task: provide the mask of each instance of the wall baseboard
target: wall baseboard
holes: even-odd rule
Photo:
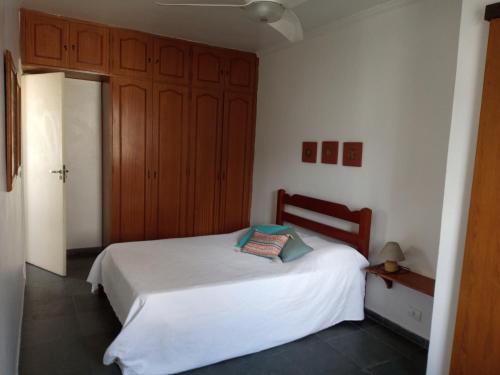
[[[18,330],[17,356],[16,361],[16,375],[20,374],[19,373],[19,369],[21,352],[22,328],[23,324],[24,308],[24,296],[26,284],[26,279],[23,271],[21,292],[20,311],[20,320]]]
[[[70,257],[85,257],[96,256],[104,249],[101,247],[92,247],[88,248],[67,249],[67,256]]]
[[[426,339],[414,333],[409,331],[395,323],[368,309],[365,309],[365,313],[366,317],[372,320],[388,329],[412,342],[425,349],[429,349],[429,340]]]

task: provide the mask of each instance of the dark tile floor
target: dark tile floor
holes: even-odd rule
[[[68,278],[62,278],[32,266],[27,265],[27,280],[21,349],[20,375],[78,375],[121,374],[117,366],[103,366],[102,359],[105,349],[120,330],[120,326],[106,298],[90,294],[90,286],[84,281],[94,258],[68,258]],[[184,373],[185,375],[274,374],[300,375],[315,374],[349,375],[364,374],[393,374],[397,375],[412,374],[425,374],[427,351],[368,319],[363,322],[345,322],[326,330],[291,343],[261,352]]]

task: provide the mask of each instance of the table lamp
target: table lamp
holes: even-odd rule
[[[402,250],[400,246],[397,242],[387,242],[383,248],[380,253],[380,258],[384,260],[384,270],[389,273],[397,272],[399,269],[398,261],[404,261],[405,257]]]

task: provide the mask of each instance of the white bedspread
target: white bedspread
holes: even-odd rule
[[[87,278],[94,290],[101,284],[124,328],[108,348],[104,356],[104,364],[117,362],[125,375],[155,375],[175,373],[259,351],[295,340],[345,320],[363,320],[365,273],[361,270],[369,264],[357,251],[345,245],[337,244],[315,237],[307,237],[303,239],[315,250],[298,260],[288,263],[273,262],[266,259],[235,251],[234,246],[242,231],[233,234],[117,244],[111,245],[98,256]]]

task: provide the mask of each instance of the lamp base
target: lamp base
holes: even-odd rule
[[[384,266],[384,270],[389,273],[393,273],[398,271],[399,270],[399,266],[397,262],[395,261],[385,261]]]

